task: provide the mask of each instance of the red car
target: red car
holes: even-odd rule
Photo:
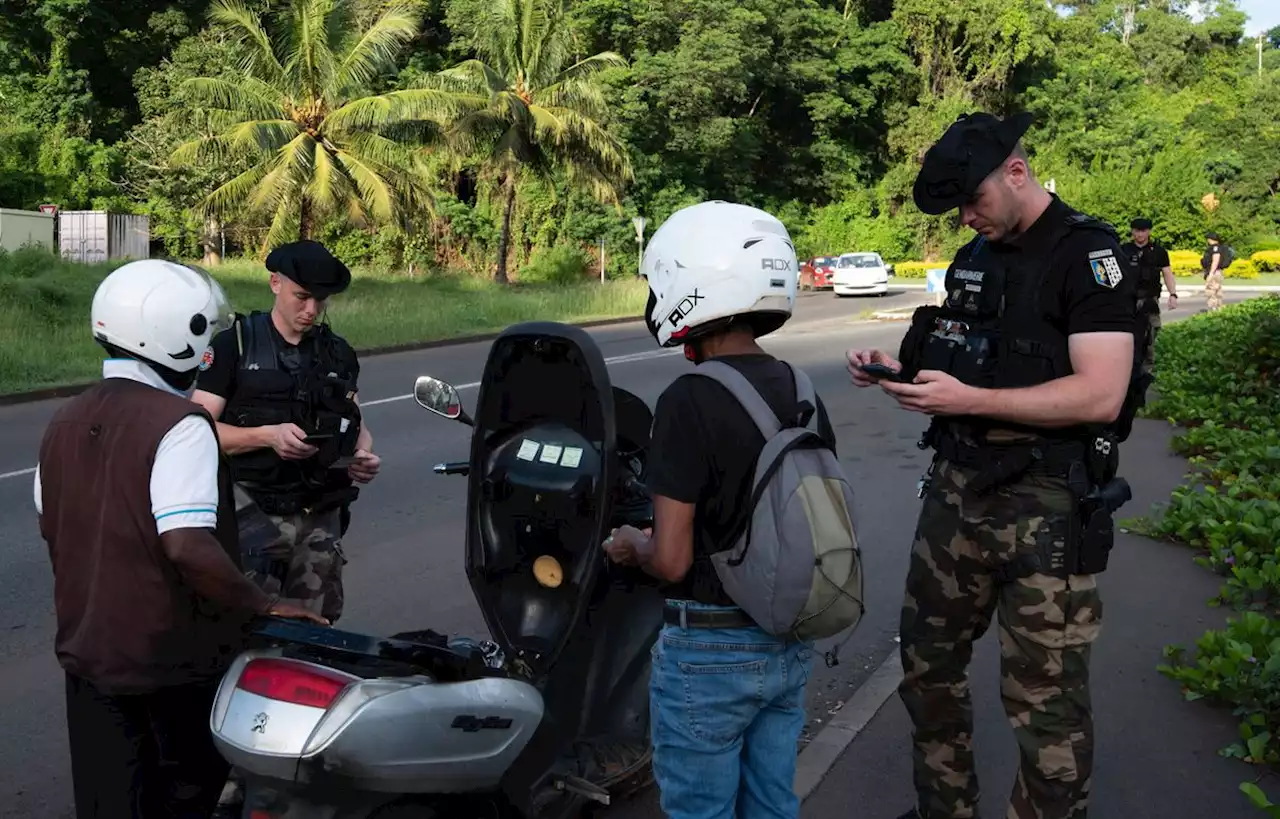
[[[798,274],[798,289],[830,289],[833,285],[832,278],[837,261],[837,257],[824,256],[812,258],[802,264]]]

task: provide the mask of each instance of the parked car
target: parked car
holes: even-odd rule
[[[853,295],[872,294],[885,295],[888,291],[889,268],[877,252],[857,252],[842,254],[839,258],[832,279],[833,292],[840,297]]]
[[[837,262],[837,257],[823,256],[821,257],[814,257],[801,264],[798,274],[798,289],[824,289],[832,287],[832,278]]]

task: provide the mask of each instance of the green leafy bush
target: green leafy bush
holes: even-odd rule
[[[1273,617],[1280,605],[1280,296],[1252,300],[1168,326],[1156,339],[1156,372],[1159,397],[1143,412],[1189,428],[1174,440],[1173,449],[1189,458],[1193,470],[1148,532],[1196,548],[1196,562],[1224,576],[1224,585],[1213,603],[1232,605],[1245,611],[1222,630],[1210,630],[1197,641],[1194,659],[1186,659],[1182,646],[1166,647],[1168,662],[1158,670],[1180,684],[1187,700],[1204,699],[1231,707],[1240,718],[1240,741],[1220,753],[1262,766],[1280,763],[1280,619]],[[1280,811],[1254,782],[1240,785],[1253,804],[1275,819],[1280,819]]]
[[[559,245],[536,252],[528,265],[520,270],[519,281],[565,285],[580,284],[587,273],[591,260],[579,247],[568,245]]]

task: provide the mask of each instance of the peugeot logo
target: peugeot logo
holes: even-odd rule
[[[265,729],[269,719],[269,715],[263,711],[254,716],[253,721],[252,732],[261,733],[265,733]]]

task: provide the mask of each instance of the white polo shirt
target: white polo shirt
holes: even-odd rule
[[[219,453],[216,438],[208,422],[197,416],[187,416],[170,429],[158,446],[150,479],[151,504],[158,534],[181,528],[214,528],[217,520],[218,492],[217,477]],[[176,395],[188,397],[169,386],[150,368],[138,361],[127,359],[107,359],[103,365],[103,378],[127,378]],[[38,463],[34,481],[34,501],[38,514],[43,513],[41,473]]]

